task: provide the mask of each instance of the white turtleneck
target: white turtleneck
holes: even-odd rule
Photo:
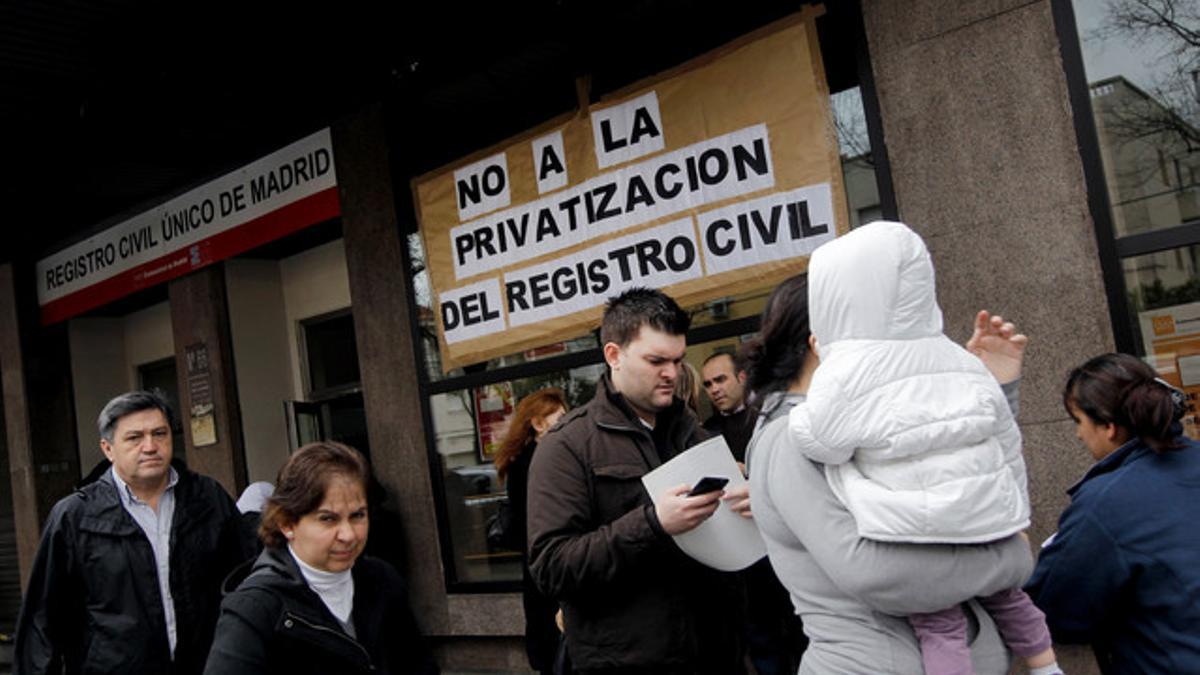
[[[317,569],[307,564],[297,556],[290,542],[287,549],[297,563],[307,584],[318,596],[351,637],[355,633],[353,623],[350,619],[353,607],[354,591],[353,577],[350,569],[340,572],[330,572]]]

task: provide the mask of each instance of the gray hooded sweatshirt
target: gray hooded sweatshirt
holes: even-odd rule
[[[860,538],[852,515],[835,496],[826,480],[823,467],[798,453],[788,435],[787,414],[804,397],[793,395],[768,401],[764,423],[752,439],[748,453],[753,515],[766,543],[771,564],[789,592],[811,642],[801,663],[800,674],[914,675],[923,672],[919,645],[905,617],[910,614],[937,611],[975,597],[1019,586],[1030,576],[1034,562],[1027,543],[1015,536],[989,545],[952,545],[887,543]],[[989,616],[973,601],[969,602],[970,642],[974,670],[981,675],[1008,673],[1009,656]],[[1015,414],[1015,383],[1004,388]]]

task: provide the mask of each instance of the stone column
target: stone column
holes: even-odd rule
[[[406,564],[416,614],[427,631],[442,632],[446,623],[445,589],[430,474],[417,366],[421,362],[413,341],[409,297],[410,277],[403,258],[403,242],[399,232],[382,109],[375,108],[339,121],[332,131],[352,307],[374,474],[388,491],[388,506],[399,514],[404,524]]]
[[[21,583],[26,584],[39,541],[41,525],[56,501],[70,493],[80,476],[75,428],[73,393],[70,375],[70,355],[65,322],[41,328],[38,317],[32,265],[0,264],[0,365],[3,387],[3,407]]]
[[[376,107],[338,121],[332,128],[350,289],[374,474],[389,492],[388,507],[398,513],[404,526],[407,573],[414,611],[426,635],[474,638],[434,647],[445,668],[524,667],[525,658],[518,636],[523,634],[523,617],[519,594],[447,594],[444,576],[418,370],[423,361],[413,338],[410,298],[411,277],[403,254],[405,243],[399,228],[383,110]]]
[[[973,314],[983,307],[1013,320],[1031,338],[1022,382],[1020,423],[1024,436],[1034,514],[1031,540],[1039,542],[1055,529],[1058,516],[1068,502],[1064,492],[1090,465],[1090,456],[1073,435],[1073,426],[1061,405],[1060,390],[1067,370],[1090,356],[1112,350],[1114,345],[1097,244],[1051,1],[1012,0],[965,4],[951,0],[862,0],[864,20],[900,218],[925,237],[936,264],[938,291],[949,335],[960,341],[968,337]],[[1071,648],[1060,662],[1068,672],[1096,672],[1089,653]]]
[[[223,265],[213,265],[169,282],[169,294],[181,407],[179,414],[185,434],[187,463],[191,470],[217,479],[234,498],[246,487],[246,467],[239,402],[233,364],[233,354]]]

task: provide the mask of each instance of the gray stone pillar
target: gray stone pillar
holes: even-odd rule
[[[3,406],[19,565],[22,589],[27,582],[40,537],[40,528],[53,505],[72,490],[80,475],[75,428],[73,393],[70,375],[70,355],[65,322],[41,328],[37,315],[32,266],[0,264],[0,366],[2,370]]]
[[[1035,519],[1030,534],[1035,545],[1055,530],[1058,516],[1068,502],[1064,492],[1092,463],[1086,449],[1074,438],[1073,425],[1061,406],[1060,391],[1067,370],[1088,357],[1114,349],[1112,330],[1066,80],[1050,1],[1009,0],[989,3],[963,3],[950,0],[863,0],[863,14],[900,218],[925,237],[936,264],[939,296],[950,336],[966,339],[974,312],[982,307],[1010,318],[1031,338],[1021,390],[1021,422]],[[1095,672],[1094,662],[1085,650],[1069,649],[1060,661],[1069,672]]]
[[[246,487],[246,469],[240,412],[233,363],[233,354],[223,265],[213,265],[169,282],[169,296],[181,409],[179,415],[184,429],[187,463],[191,470],[217,479],[234,498]]]
[[[403,245],[398,226],[382,110],[375,108],[340,121],[331,128],[340,196],[344,240],[373,471],[389,493],[388,506],[399,514],[404,524],[406,563],[415,611],[426,631],[445,632],[447,620],[446,595],[429,466],[417,368],[420,361],[412,336],[409,297],[410,278],[404,263]]]
[[[523,634],[523,617],[518,594],[449,595],[445,585],[418,373],[422,359],[414,342],[409,303],[411,278],[403,257],[403,241],[398,225],[384,117],[377,107],[339,121],[333,128],[334,155],[339,186],[345,248],[374,475],[388,489],[390,505],[404,522],[406,566],[414,611],[426,635],[478,638],[455,641],[453,649],[438,649],[439,658],[446,667],[524,667],[524,657],[520,642],[511,636]]]

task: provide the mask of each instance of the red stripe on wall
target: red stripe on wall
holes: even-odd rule
[[[339,215],[340,209],[337,187],[333,186],[233,228],[204,239],[184,249],[165,255],[41,306],[40,313],[41,325],[48,325],[67,319],[135,292],[179,277]]]

